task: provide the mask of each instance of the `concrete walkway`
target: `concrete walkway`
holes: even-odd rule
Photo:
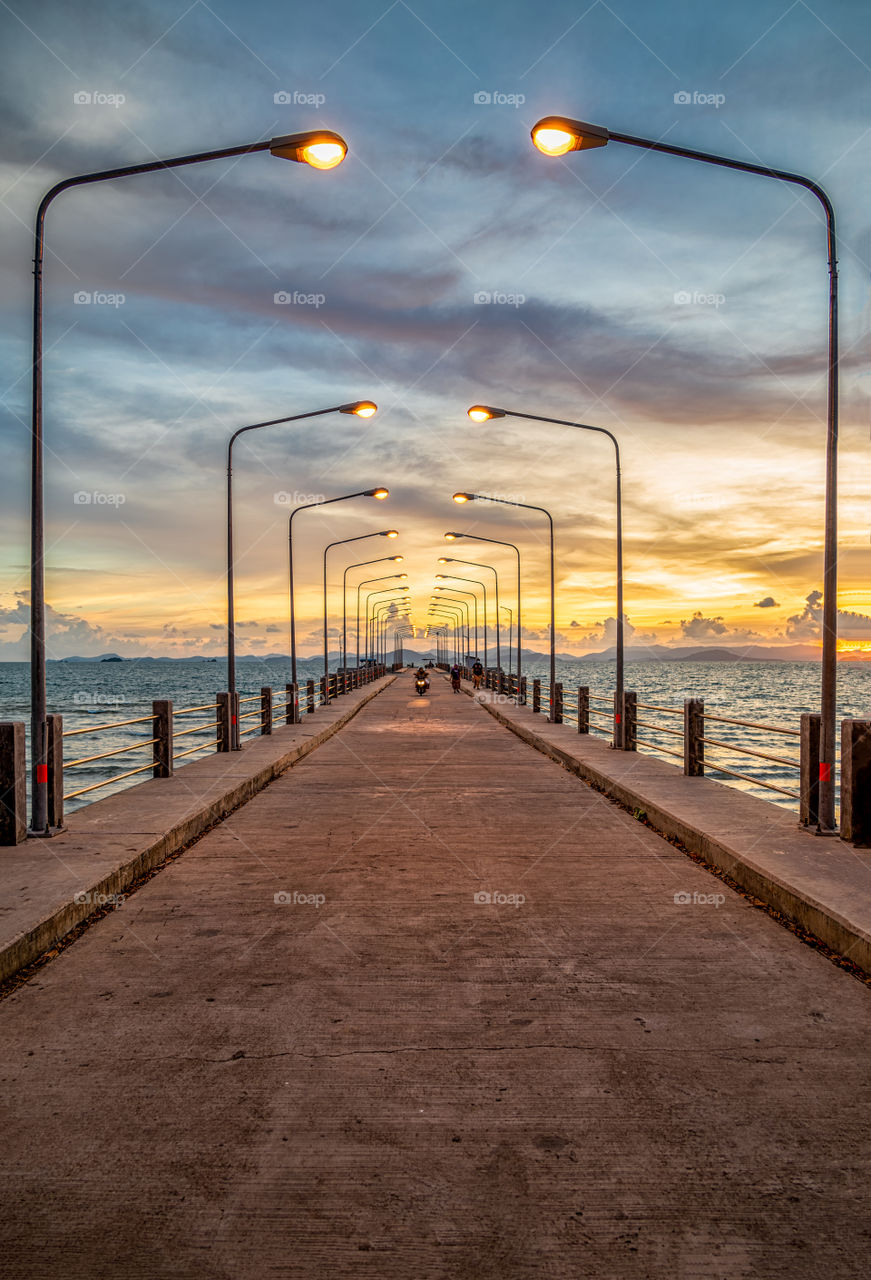
[[[583,1277],[593,1280],[853,1277],[864,1272],[871,1242],[871,1087],[867,1065],[871,993],[626,814],[440,683],[421,701],[404,675],[326,743],[205,836],[2,1005],[4,1197],[0,1275],[29,1278],[203,1277],[208,1280],[357,1276],[380,1280]]]

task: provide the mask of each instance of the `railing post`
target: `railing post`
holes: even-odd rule
[[[520,686],[519,701],[521,705],[526,705],[527,701],[527,677],[521,675],[520,682]]]
[[[578,713],[578,734],[589,734],[589,727],[590,723],[589,714],[589,686],[579,686],[577,691]]]
[[[536,678],[533,681],[532,709],[533,713],[539,713],[541,708],[541,683],[540,679]]]
[[[217,751],[221,753],[231,751],[231,731],[232,727],[231,706],[231,696],[229,692],[219,692],[216,697],[217,707]]]
[[[799,821],[802,826],[817,826],[819,821],[819,794],[820,734],[821,717],[819,713],[802,713],[800,721],[800,804]]]
[[[691,698],[684,701],[684,774],[688,776],[703,776],[705,771],[704,734],[704,699]]]
[[[311,678],[306,681],[306,694],[308,703],[307,712],[309,715],[315,711],[315,682],[313,678]]]
[[[156,700],[152,701],[153,726],[152,735],[155,740],[153,744],[153,778],[167,778],[173,775],[173,704],[171,700]]]
[[[25,727],[23,722],[0,722],[0,846],[13,846],[23,842],[27,834],[27,816]]]
[[[621,728],[622,751],[637,751],[637,692],[624,690],[623,701],[623,708]]]
[[[48,734],[47,739],[48,787],[48,826],[59,831],[63,826],[63,726],[62,715],[55,713],[47,715]]]
[[[261,736],[272,734],[273,701],[272,686],[261,687]]]
[[[840,795],[841,805],[840,828],[842,839],[855,845],[864,846],[871,845],[871,719],[846,719],[842,721],[841,762],[841,782]]]
[[[555,682],[553,688],[552,717],[552,722],[558,724],[563,724],[563,686],[561,682]]]
[[[285,720],[285,724],[295,724],[299,723],[299,699],[298,685],[289,682],[285,687],[286,697]]]
[[[624,693],[624,705],[621,705],[615,690],[613,704],[613,739],[612,744],[613,748],[618,750],[625,749],[625,690]]]

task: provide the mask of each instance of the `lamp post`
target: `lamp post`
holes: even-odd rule
[[[325,704],[329,704],[329,668],[328,645],[328,614],[327,561],[329,549],[339,545],[343,545],[376,536],[389,538],[399,536],[396,530],[382,530],[332,542],[325,546],[323,556],[323,621],[324,643],[324,676]]]
[[[466,539],[482,541],[495,545],[509,547],[515,552],[517,559],[517,613],[518,619],[517,642],[517,690],[516,699],[518,706],[520,702],[521,656],[521,635],[522,631],[521,616],[521,557],[519,547],[512,543],[466,532],[449,531],[444,534],[445,540],[450,542],[460,539]]]
[[[474,609],[476,640],[476,651],[478,638],[477,619],[477,603],[474,593],[463,591],[459,589],[451,589],[456,591],[455,595],[444,594],[446,588],[439,587],[435,589],[443,594],[431,597],[433,602],[443,602],[458,605],[462,608],[465,627],[465,653],[462,664],[465,668],[471,648],[470,629],[471,611],[467,600],[460,598],[466,596],[474,601]]]
[[[356,622],[356,659],[358,669],[360,665],[360,595],[362,587],[382,581],[407,578],[407,574],[397,573],[361,581],[357,587]],[[375,592],[368,595],[366,601],[367,612],[366,617],[366,647],[368,651],[368,601]]]
[[[347,566],[343,573],[343,586],[342,590],[343,610],[343,636],[342,651],[344,667],[347,671],[347,576],[349,571],[356,568],[378,563],[390,562],[401,563],[405,558],[401,555],[386,557],[381,557],[365,562],[360,562]],[[388,538],[395,533],[398,537],[397,531],[387,531]],[[358,658],[357,665],[359,668],[359,643],[358,646]]]
[[[837,729],[837,520],[838,386],[839,365],[838,344],[838,282],[835,213],[829,197],[819,184],[803,175],[663,142],[611,131],[606,128],[559,116],[549,116],[539,121],[531,131],[533,143],[545,155],[560,156],[572,151],[604,146],[611,141],[774,179],[802,187],[816,197],[823,209],[826,221],[829,282],[828,315],[826,458],[820,753],[818,831],[823,834],[835,833],[834,773]]]
[[[406,592],[407,588],[403,586],[368,593],[365,602],[365,616],[367,653],[374,659],[376,656],[374,642],[374,628],[370,629],[370,602],[374,596],[392,595],[398,592]],[[392,575],[398,578],[406,578],[405,574]],[[374,605],[373,611],[378,606]],[[408,599],[405,595],[402,599]]]
[[[616,611],[617,626],[615,640],[616,682],[614,713],[614,748],[623,749],[625,741],[624,690],[624,636],[625,632],[624,611],[623,536],[622,499],[622,473],[619,443],[611,431],[606,428],[482,405],[476,405],[468,410],[468,415],[475,423],[508,416],[533,421],[567,426],[604,435],[612,442],[615,451],[616,477]]]
[[[495,587],[496,635],[497,667],[497,674],[502,672],[501,657],[500,624],[499,615],[499,593],[498,572],[494,566],[477,562],[472,562],[452,557],[439,557],[439,563],[455,563],[475,567],[484,568],[494,573]]]
[[[488,657],[489,653],[488,638],[488,625],[487,596],[486,585],[481,581],[454,574],[448,574],[444,575],[436,575],[437,580],[450,578],[455,581],[462,581],[473,584],[481,588],[483,595],[483,624],[484,646],[484,664],[485,670],[488,669]],[[457,588],[451,588],[453,591]]]
[[[300,505],[290,513],[288,525],[289,575],[291,650],[291,677],[293,684],[297,685],[297,671],[294,572],[293,539],[293,521],[296,515],[305,510],[324,506],[362,496],[372,497],[377,500],[385,500],[389,495],[389,490],[382,486],[329,499]]]
[[[408,602],[409,597],[405,596],[398,600],[386,600],[376,603],[373,607],[373,644],[378,662],[384,664],[384,640],[387,624],[393,619],[398,619],[399,615],[397,611],[398,606]]]
[[[510,682],[511,674],[511,655],[512,647],[513,625],[513,612],[510,607],[504,605],[500,607],[505,611],[509,613],[509,639],[508,648],[509,660],[508,658],[509,669],[508,673]]]
[[[31,584],[30,593],[31,677],[31,760],[32,776],[31,835],[49,837],[48,810],[45,590],[44,457],[42,364],[43,358],[43,272],[46,214],[54,199],[65,190],[115,179],[264,151],[278,157],[306,163],[316,168],[332,168],[342,162],[348,147],[339,135],[325,129],[276,137],[270,140],[105,170],[65,179],[53,186],[42,199],[35,218],[33,319],[32,338]]]
[[[464,492],[458,492],[453,495],[453,501],[462,504],[470,501],[483,500],[538,511],[547,517],[549,524],[550,548],[550,709],[548,719],[553,723],[555,706],[554,692],[555,676],[555,568],[553,519],[549,511],[545,508],[501,498]]]
[[[236,750],[240,748],[238,724],[235,709],[235,640],[234,585],[233,521],[232,502],[232,451],[235,441],[243,434],[266,427],[340,412],[366,418],[373,416],[377,408],[372,401],[362,400],[322,410],[288,416],[242,427],[232,434],[228,443],[227,458],[227,680],[231,706],[231,737],[232,749]]]
[[[454,658],[459,666],[458,634],[461,630],[462,624],[462,612],[454,606],[448,605],[439,605],[438,607],[431,605],[430,610],[430,616],[437,617],[442,617],[446,619],[453,635]]]

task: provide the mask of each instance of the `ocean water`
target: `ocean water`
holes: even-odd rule
[[[639,702],[674,708],[676,715],[639,708],[639,720],[680,731],[684,698],[704,697],[707,717],[718,715],[797,731],[802,713],[819,710],[820,664],[780,662],[739,663],[647,662],[626,664],[626,688],[637,692]],[[149,716],[153,698],[171,698],[176,709],[211,704],[226,684],[226,665],[220,660],[130,662],[50,663],[47,670],[48,708],[63,715],[65,732]],[[798,803],[791,797],[766,789],[765,782],[792,792],[798,789],[798,771],[789,765],[707,747],[709,776],[791,809]],[[614,662],[557,662],[557,679],[563,682],[569,723],[578,685],[589,685],[592,698],[592,730],[610,736],[610,706],[615,680]],[[718,724],[708,719],[707,737],[798,762],[798,739],[765,730]],[[68,794],[117,777],[150,761],[150,746],[102,760],[69,769],[63,790]],[[150,739],[149,723],[80,734],[65,741],[65,760],[81,759]],[[854,662],[839,666],[839,717],[871,717],[871,663]],[[0,663],[0,719],[29,721],[29,667],[23,663]],[[288,660],[238,663],[237,684],[242,699],[259,694],[261,686],[271,685],[278,699],[290,674]],[[677,765],[667,751],[682,752],[682,739],[649,727],[638,727],[639,747]],[[178,768],[215,749],[213,727],[178,740],[175,751],[194,751],[176,764]],[[146,771],[66,801],[67,812],[150,777]],[[176,719],[175,731],[209,725],[216,714],[207,710]],[[299,662],[299,679],[318,678],[323,671],[320,659],[306,659]],[[547,661],[529,661],[524,675],[549,680]],[[748,776],[749,782],[713,772],[714,762]],[[259,709],[257,700],[242,705],[242,714]],[[253,715],[241,728],[253,728],[260,722]]]

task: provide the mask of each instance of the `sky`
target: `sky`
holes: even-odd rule
[[[369,422],[339,414],[247,433],[233,452],[239,653],[288,652],[287,529],[291,506],[385,485],[389,499],[351,498],[294,520],[300,649],[316,653],[321,641],[323,547],[360,537],[330,552],[330,630],[338,630],[342,569],[402,553],[415,625],[424,627],[439,555],[495,566],[504,603],[514,608],[515,553],[471,539],[444,542],[448,530],[516,543],[522,552],[524,643],[545,649],[549,623],[547,517],[508,503],[547,509],[555,522],[558,650],[581,655],[612,644],[616,617],[614,450],[605,436],[508,418],[473,427],[465,411],[476,402],[608,428],[619,440],[623,460],[627,630],[631,644],[819,645],[824,483],[827,278],[824,223],[816,200],[793,186],[618,144],[550,160],[533,150],[528,132],[540,117],[554,113],[808,175],[825,185],[838,214],[841,295],[840,628],[843,653],[871,651],[868,482],[871,288],[871,34],[864,0],[731,0],[595,0],[591,3],[325,0],[314,9],[267,0],[166,0],[126,7],[105,1],[0,3],[2,153],[0,157],[0,540],[0,660],[27,657],[32,224],[41,195],[65,176],[236,145],[321,126],[341,133],[350,148],[344,164],[324,173],[262,153],[63,192],[47,214],[44,364],[49,655],[219,655],[225,650],[226,441],[239,426],[370,397],[380,410]],[[386,561],[348,572],[349,583],[398,571]],[[450,496],[459,489],[501,499],[456,506]],[[463,576],[492,579],[491,571],[452,565]],[[359,538],[392,527],[399,539]]]

